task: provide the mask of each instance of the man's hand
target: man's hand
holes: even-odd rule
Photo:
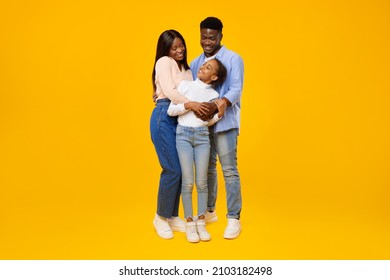
[[[185,109],[188,110],[194,111],[195,115],[207,115],[208,111],[209,110],[207,106],[202,103],[193,101],[189,101],[184,104]]]
[[[213,102],[202,102],[201,105],[202,111],[194,111],[194,112],[196,116],[204,121],[206,121],[210,120],[217,111],[217,105]]]

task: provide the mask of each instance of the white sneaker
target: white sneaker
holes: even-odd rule
[[[186,236],[188,241],[194,243],[196,243],[200,241],[199,236],[197,232],[196,223],[197,222],[193,221],[191,222],[187,222],[186,225]]]
[[[170,239],[174,237],[173,233],[169,225],[167,220],[161,217],[157,214],[156,213],[154,220],[153,219],[153,224],[157,233],[161,238],[166,239]]]
[[[199,237],[201,241],[210,241],[211,239],[211,237],[206,228],[206,223],[204,219],[201,219],[196,222],[197,231],[199,235]]]
[[[236,219],[228,219],[228,223],[226,229],[225,229],[223,237],[227,239],[233,239],[239,236],[239,235],[241,231],[241,227],[240,220]]]
[[[173,217],[168,219],[168,223],[172,231],[181,232],[185,232],[186,230],[186,225],[184,220],[179,217]]]
[[[213,212],[206,211],[205,218],[205,222],[208,223],[212,223],[218,221],[218,218],[216,214],[216,213],[215,209]]]

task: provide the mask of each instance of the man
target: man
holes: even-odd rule
[[[206,222],[214,222],[218,219],[216,215],[215,209],[217,194],[217,175],[216,166],[217,154],[222,167],[225,183],[227,199],[227,206],[228,212],[226,216],[228,220],[227,226],[224,232],[224,238],[231,239],[238,237],[241,231],[240,216],[242,206],[241,187],[239,175],[237,167],[237,140],[239,132],[240,120],[240,101],[242,92],[244,71],[242,58],[237,54],[221,45],[223,23],[217,18],[213,17],[209,17],[200,22],[200,33],[201,37],[200,42],[203,49],[203,53],[192,61],[190,65],[194,80],[200,67],[207,61],[213,58],[219,59],[227,69],[227,77],[224,83],[216,88],[219,94],[219,98],[226,102],[227,107],[223,118],[210,129],[211,150],[208,174],[208,186],[209,190],[206,217]],[[215,107],[209,110],[212,112]]]

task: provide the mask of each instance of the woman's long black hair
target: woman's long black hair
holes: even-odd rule
[[[172,30],[167,30],[162,33],[159,37],[157,45],[156,54],[152,75],[153,90],[156,91],[155,78],[155,67],[156,63],[161,57],[165,56],[169,56],[169,52],[175,38],[177,38],[181,39],[185,48],[183,60],[180,62],[182,66],[186,70],[190,69],[187,60],[187,49],[185,41],[183,37],[178,31],[174,30],[170,29]]]

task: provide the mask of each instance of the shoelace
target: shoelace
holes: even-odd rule
[[[193,234],[197,233],[196,226],[191,226],[189,227],[189,231],[192,235]]]
[[[197,226],[198,232],[205,232],[206,230],[206,229],[204,225],[199,225]]]

